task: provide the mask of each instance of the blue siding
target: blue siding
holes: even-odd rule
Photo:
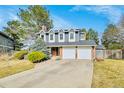
[[[55,37],[55,42],[58,42],[59,40],[58,35],[60,34],[56,33],[55,32],[55,36],[54,39]]]
[[[47,32],[46,37],[46,42],[49,42],[49,34]]]
[[[49,42],[49,33],[53,33],[54,32],[55,35],[54,39],[55,37],[55,42],[59,42],[59,32],[57,29],[58,32],[55,32],[54,31],[50,32],[46,34],[46,42]],[[77,30],[79,31],[74,31],[75,33],[75,42],[77,42],[81,41],[81,34],[80,36],[81,30]],[[65,38],[64,42],[69,42],[69,34],[70,30],[63,32],[65,34],[64,37],[65,35],[64,40]],[[72,31],[73,31],[73,30],[72,29]]]
[[[79,41],[79,32],[76,32],[75,34],[75,38],[76,42]]]
[[[67,32],[65,32],[65,42],[69,42],[69,33]]]

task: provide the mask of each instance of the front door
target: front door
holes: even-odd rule
[[[51,48],[52,57],[53,56],[59,56],[59,48],[58,47],[55,47]]]

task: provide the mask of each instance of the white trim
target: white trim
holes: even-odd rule
[[[75,32],[69,32],[69,42],[75,42]],[[74,37],[73,39],[70,39],[70,34],[73,33]]]
[[[59,42],[64,42],[65,40],[65,33],[61,32],[58,34],[58,38]],[[61,41],[60,38],[60,34],[63,34],[63,39]]]
[[[44,34],[44,42],[46,42],[46,34]]]
[[[69,47],[82,46],[88,46],[92,47],[93,46],[98,46],[96,45],[55,45],[51,46],[46,46],[49,47]]]
[[[55,34],[53,33],[49,33],[49,42],[55,42]],[[50,35],[53,35],[53,40],[50,40]]]
[[[40,39],[42,35],[40,33]]]

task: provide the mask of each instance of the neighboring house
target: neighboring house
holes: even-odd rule
[[[62,30],[64,29],[60,30],[62,29],[58,30],[54,30],[46,31],[39,31],[41,32],[37,34],[45,41],[48,48],[50,48],[52,56],[54,57],[59,56],[63,59],[87,59],[91,60],[95,58],[95,47],[97,46],[95,42],[92,40],[86,40],[86,33],[81,31],[81,29],[68,29]]]
[[[10,51],[14,50],[14,40],[5,34],[6,33],[0,32],[0,53],[12,52]]]

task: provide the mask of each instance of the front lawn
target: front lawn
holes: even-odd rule
[[[0,78],[4,77],[17,73],[27,70],[28,70],[34,67],[34,64],[33,63],[26,60],[20,60],[14,59],[10,60],[5,57],[6,58],[1,57],[3,58],[0,58]]]
[[[105,59],[104,61],[98,62],[94,62],[94,71],[93,78],[92,87],[95,88],[120,88],[124,87],[124,60],[119,60]]]

